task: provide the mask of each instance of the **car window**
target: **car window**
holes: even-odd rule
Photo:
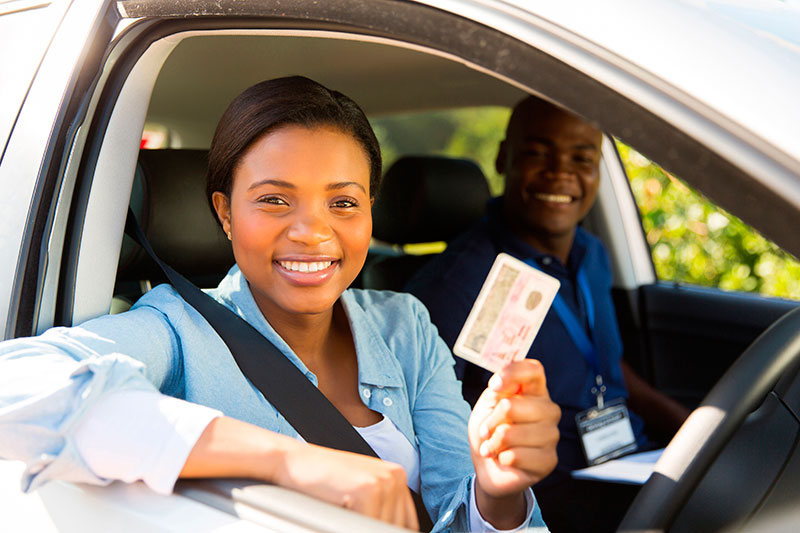
[[[472,159],[480,166],[487,179],[492,196],[502,194],[503,178],[496,171],[494,165],[498,144],[502,140],[506,124],[510,115],[510,109],[497,106],[480,106],[467,108],[387,115],[369,118],[380,142],[385,170],[401,156],[433,154]]]
[[[800,262],[775,244],[762,236],[738,218],[728,213],[694,190],[679,178],[669,173],[626,144],[617,141],[617,146],[634,194],[658,279],[668,281],[706,286],[729,290],[760,293],[767,296],[800,299]]]

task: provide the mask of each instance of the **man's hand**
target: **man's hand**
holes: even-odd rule
[[[491,516],[508,516],[509,504],[518,509],[522,491],[547,476],[557,465],[556,445],[559,437],[557,425],[561,415],[560,408],[551,401],[546,386],[544,370],[538,360],[526,359],[511,364],[495,374],[489,381],[489,385],[478,400],[470,418],[468,428],[471,451],[477,479],[476,492],[478,507],[483,517],[497,527]]]

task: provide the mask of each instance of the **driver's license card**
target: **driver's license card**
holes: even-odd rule
[[[500,253],[497,257],[485,281],[453,349],[454,353],[464,359],[493,372],[498,371],[509,363],[525,358],[560,286],[558,280],[505,253]]]

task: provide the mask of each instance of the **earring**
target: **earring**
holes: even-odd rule
[[[230,230],[228,233],[227,231],[227,236],[229,241],[232,241],[232,238]]]

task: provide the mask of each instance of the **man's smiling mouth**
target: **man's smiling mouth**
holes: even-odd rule
[[[533,196],[538,200],[554,203],[558,203],[563,204],[572,203],[573,199],[570,195],[560,194],[541,193],[537,193]]]
[[[304,273],[314,273],[328,268],[332,265],[333,261],[319,261],[315,262],[293,261],[277,261],[280,266],[288,271]]]

